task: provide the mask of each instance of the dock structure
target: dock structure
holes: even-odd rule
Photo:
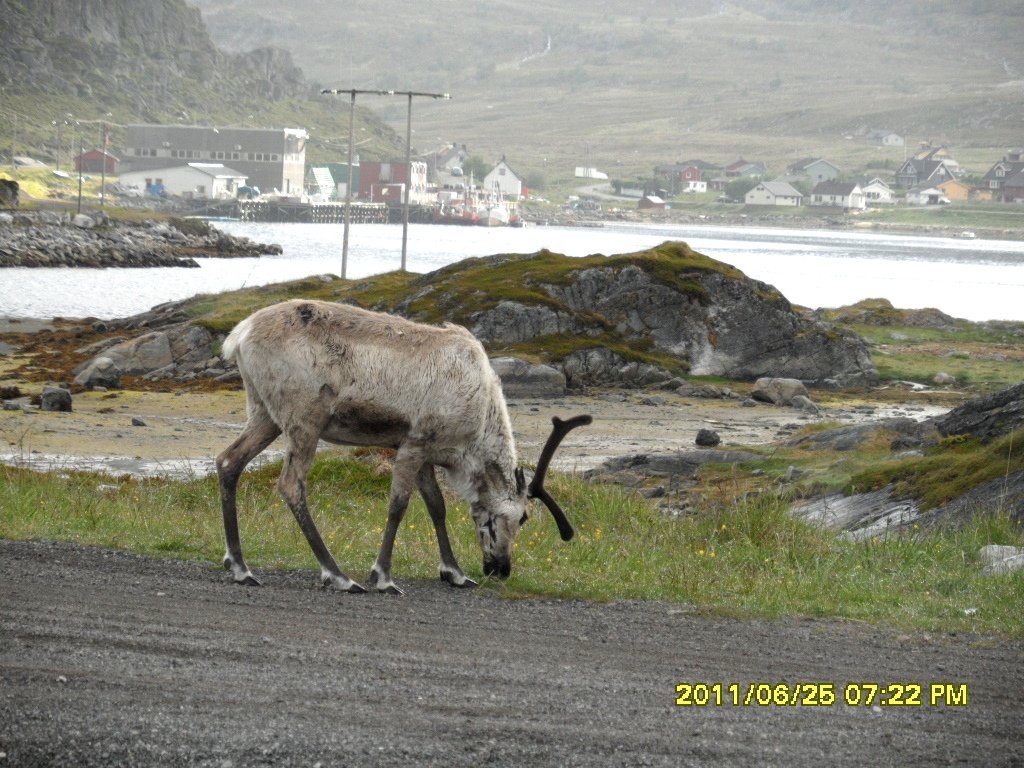
[[[219,218],[236,218],[241,221],[252,222],[344,223],[346,204],[341,202],[313,203],[296,201],[253,199],[254,200],[207,201],[203,206],[192,211],[191,215]],[[402,209],[400,205],[381,203],[353,202],[351,208],[351,223],[402,223]],[[433,219],[433,206],[410,206],[409,221],[416,223],[431,223]]]
[[[310,203],[255,199],[257,200],[238,200],[238,217],[241,221],[262,222],[344,223],[345,203]],[[356,223],[381,223],[388,221],[388,213],[386,205],[382,203],[353,203],[351,207],[351,222]]]

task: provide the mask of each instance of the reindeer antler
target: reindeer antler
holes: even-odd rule
[[[528,498],[536,498],[542,501],[554,517],[563,541],[570,541],[574,534],[574,530],[560,507],[543,486],[544,479],[552,456],[564,438],[572,429],[592,423],[592,415],[580,415],[564,421],[556,416],[552,418],[553,430],[542,450],[535,473],[528,488]]]

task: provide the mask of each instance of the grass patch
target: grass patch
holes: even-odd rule
[[[1024,619],[1017,608],[1024,597],[1024,575],[981,578],[976,550],[987,543],[1022,545],[1024,532],[1006,516],[985,517],[960,532],[920,532],[883,541],[847,542],[787,517],[783,501],[776,494],[706,510],[675,522],[658,514],[645,502],[615,486],[591,486],[575,478],[555,474],[550,486],[575,523],[578,537],[563,544],[550,517],[539,507],[516,541],[514,574],[507,583],[484,582],[484,587],[510,597],[541,595],[596,600],[653,599],[692,604],[713,613],[770,618],[787,615],[843,617],[925,630],[965,630],[1024,636]],[[0,536],[12,539],[50,538],[129,550],[152,556],[221,561],[223,543],[216,481],[212,477],[185,481],[119,479],[114,493],[97,489],[111,479],[88,473],[43,474],[0,466]],[[374,470],[373,463],[327,455],[317,459],[309,484],[319,529],[342,567],[358,579],[367,572],[377,553],[385,519],[388,478]],[[247,559],[255,568],[302,568],[315,575],[316,565],[300,531],[274,489],[278,466],[247,473],[239,489],[240,518]],[[411,505],[396,545],[394,571],[398,579],[436,578],[437,550],[428,514],[418,498]],[[466,508],[455,504],[449,514],[453,546],[466,573],[481,579],[480,555]]]
[[[933,508],[961,495],[980,484],[1024,470],[1024,427],[986,444],[973,437],[957,436],[944,439],[924,457],[883,462],[855,474],[846,491],[851,492],[877,489],[893,484],[895,496],[911,495],[921,500],[921,509]]]

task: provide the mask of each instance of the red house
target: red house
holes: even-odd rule
[[[85,173],[114,175],[118,173],[119,158],[108,152],[104,152],[98,149],[94,149],[85,152],[75,157],[75,170],[79,173]]]

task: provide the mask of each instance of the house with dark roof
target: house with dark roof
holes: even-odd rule
[[[918,187],[935,186],[951,179],[957,178],[959,174],[959,163],[950,157],[945,147],[928,148],[909,159],[896,171],[895,182],[897,186],[907,189]]]
[[[840,208],[845,211],[854,210],[864,210],[866,206],[865,196],[860,186],[856,182],[822,181],[813,188],[808,205]]]
[[[1023,198],[1019,192],[1022,182],[1021,175],[1024,171],[1024,149],[1012,149],[983,176],[980,186],[990,191],[994,201],[1003,202],[1014,202]]]

